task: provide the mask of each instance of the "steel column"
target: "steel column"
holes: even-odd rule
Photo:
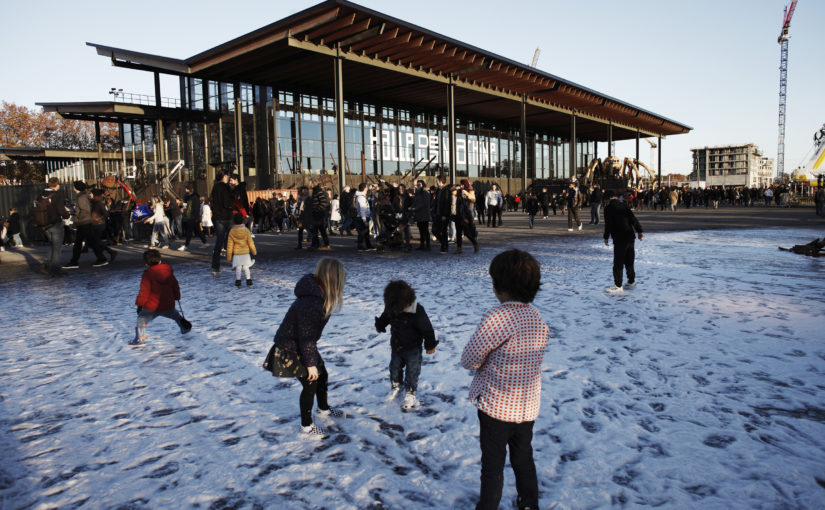
[[[527,179],[527,140],[526,107],[526,96],[522,94],[522,99],[520,107],[520,134],[521,156],[520,166],[521,168],[521,190],[525,191],[527,187],[526,181]]]
[[[161,107],[161,90],[159,74],[158,72],[154,72],[154,80],[155,102],[155,106],[159,108]]]
[[[612,129],[613,127],[611,122],[609,125],[608,123],[608,157],[612,157],[613,141],[613,131]]]
[[[448,127],[448,145],[449,167],[449,184],[455,184],[456,180],[456,137],[455,126],[456,122],[455,113],[455,86],[451,75],[448,85],[448,113],[447,117]]]
[[[337,166],[338,186],[339,194],[342,192],[345,185],[345,152],[344,123],[345,117],[344,113],[345,105],[343,95],[343,82],[342,67],[343,59],[340,57],[335,57],[333,62],[334,66],[335,109],[336,121],[337,153]]]
[[[659,136],[657,141],[658,141],[658,177],[660,188],[662,185],[662,138],[663,137]]]
[[[571,124],[570,145],[569,149],[570,155],[570,176],[572,181],[575,177],[577,180],[577,169],[576,165],[577,159],[577,145],[576,122],[576,113],[574,109],[571,115]]]

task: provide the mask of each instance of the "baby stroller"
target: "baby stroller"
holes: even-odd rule
[[[387,201],[379,205],[377,216],[377,227],[378,234],[376,240],[376,249],[380,252],[387,248],[394,251],[399,250],[404,244],[402,231],[405,226],[403,222],[403,214],[396,211],[394,207]]]

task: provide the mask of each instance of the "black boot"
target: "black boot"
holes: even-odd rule
[[[235,280],[235,286],[240,288],[241,286],[241,280]]]

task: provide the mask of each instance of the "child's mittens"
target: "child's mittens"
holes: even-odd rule
[[[375,327],[377,332],[382,333],[386,332],[386,328],[381,326],[379,322],[379,317],[375,317]]]

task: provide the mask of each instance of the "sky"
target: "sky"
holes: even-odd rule
[[[777,42],[784,8],[791,0],[700,0],[681,2],[644,0],[610,1],[467,1],[418,0],[411,2],[361,0],[359,4],[529,66],[536,48],[541,48],[538,69],[692,127],[691,133],[663,140],[663,173],[689,173],[692,164],[690,148],[755,143],[767,157],[777,157],[780,46]],[[108,100],[111,87],[138,94],[154,95],[151,73],[115,68],[84,43],[89,42],[184,59],[318,3],[306,0],[221,2],[210,0],[195,2],[147,0],[140,2],[86,0],[82,2],[0,0],[6,23],[0,34],[1,100],[34,108],[36,102]],[[819,51],[825,46],[825,33],[820,29],[825,16],[825,1],[799,0],[792,22],[789,53],[784,167],[788,172],[808,161],[812,153],[814,133],[825,123],[825,101],[821,98],[825,76]],[[617,143],[616,154],[621,157],[635,157],[635,141]],[[177,84],[173,79],[163,81],[168,96],[176,96]],[[649,163],[652,152],[644,141],[640,149],[641,160]]]

